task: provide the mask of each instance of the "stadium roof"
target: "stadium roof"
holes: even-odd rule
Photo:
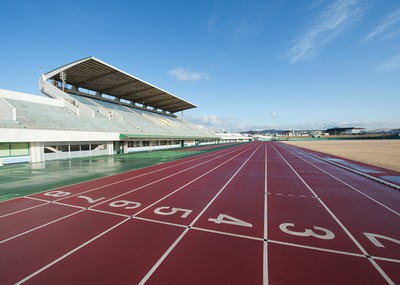
[[[146,82],[116,68],[93,57],[89,57],[67,64],[43,75],[46,80],[52,79],[61,83],[60,73],[64,71],[65,77],[65,83],[69,84],[78,88],[80,87],[100,93],[114,96],[120,100],[122,99],[167,111],[173,113],[197,107],[197,106],[175,96]]]

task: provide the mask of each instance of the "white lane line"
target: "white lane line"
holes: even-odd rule
[[[345,165],[332,161],[311,153],[303,152],[305,154],[316,159],[320,160],[338,167],[344,169],[348,171],[367,178],[375,181],[400,191],[400,185],[393,183],[390,182],[382,179],[357,170],[353,168],[345,166]],[[281,147],[286,149],[288,148],[286,147]]]
[[[52,203],[53,204],[65,206],[70,207],[81,209],[86,209],[86,207],[79,206],[70,204],[63,203],[54,201],[50,203]]]
[[[121,194],[108,199],[96,204],[89,207],[89,209],[91,209],[100,205],[108,202],[117,198],[127,195],[131,193],[139,190],[146,187],[150,186],[159,182],[165,180],[182,173],[197,167],[204,164],[208,163],[214,160],[218,159],[227,155],[228,154],[224,154],[200,163],[188,168],[186,168],[180,171],[167,176],[165,176],[157,180],[153,181],[149,183],[136,188],[130,190]],[[245,152],[249,149],[245,149],[238,154],[221,164],[211,170],[211,171],[219,167],[236,157]],[[187,184],[180,188],[182,188],[186,186],[200,178],[205,175],[209,173],[210,171],[209,171],[204,174],[198,177]],[[141,211],[137,213],[135,214],[137,214],[143,211],[148,208],[146,208]],[[168,195],[161,199],[163,199],[170,196]],[[176,193],[174,192],[173,192],[169,194]],[[229,154],[233,152],[228,153]]]
[[[25,196],[22,198],[29,199],[43,202],[51,202],[50,200],[42,199],[29,196]]]
[[[186,234],[190,229],[197,221],[209,207],[217,198],[227,186],[236,176],[244,166],[250,159],[254,154],[260,147],[261,145],[257,147],[257,148],[246,160],[240,167],[225,184],[219,191],[212,199],[203,209],[198,215],[192,222],[189,226],[178,238],[168,249],[162,256],[154,265],[150,270],[143,278],[140,282],[139,285],[141,285],[145,284],[150,277],[166,258],[169,254],[181,240]]]
[[[10,202],[11,201],[24,198],[24,196],[19,196],[5,200],[0,201],[0,205],[1,207],[2,203]]]
[[[107,187],[145,176],[151,174],[172,168],[176,166],[180,166],[184,164],[190,163],[216,154],[212,152],[212,153],[192,159],[178,163],[175,163],[171,165],[135,176],[120,180],[93,188],[77,193],[63,197],[59,199],[53,200],[54,201],[60,201],[68,198],[87,193]],[[102,179],[105,178],[94,178],[96,179],[89,180],[82,182],[76,183],[69,185],[46,190],[29,195],[35,195],[59,189],[63,189],[68,187]],[[220,156],[226,155],[225,152],[228,154],[237,150],[243,149],[246,146],[241,146],[237,147],[232,147],[235,149],[229,148],[218,151],[218,153],[224,153]],[[28,198],[43,201],[51,201],[51,200],[40,199],[29,196],[24,196],[24,198]],[[130,171],[123,173],[117,174],[114,176],[125,174],[139,170],[140,169]],[[141,170],[145,168],[141,168]]]
[[[213,198],[198,215],[192,222],[190,225],[191,226],[195,225],[194,224],[211,205],[218,197],[222,192],[236,176],[247,163],[256,152],[261,146],[262,145],[259,145],[256,150],[253,151],[253,152],[240,167],[233,175],[225,184],[220,190]]]
[[[125,181],[146,175],[146,174],[135,176],[135,177],[119,181],[101,186],[76,194],[64,197],[53,201],[27,196],[22,197],[20,198],[44,202],[44,204],[42,204],[24,209],[16,212],[9,213],[0,217],[1,218],[18,213],[24,211],[38,207],[43,206],[50,203],[82,209],[86,209],[86,207],[78,206],[70,204],[59,202],[64,199],[73,197],[84,193],[93,191]],[[231,151],[229,151],[225,154],[216,157],[212,159],[205,162],[204,163],[209,162],[215,159],[222,157],[235,151],[243,149],[245,147],[241,147],[236,149],[232,151],[232,149],[227,149]],[[109,199],[104,202],[117,198],[128,193],[124,193],[120,195]],[[92,208],[101,204],[101,203],[93,205],[88,209],[92,210]],[[117,214],[119,213],[107,212],[110,214]],[[128,215],[119,214],[127,218]],[[153,184],[153,182],[148,184],[143,187]],[[159,170],[150,172],[151,173],[157,172]],[[171,167],[160,169],[162,170],[166,169]],[[202,163],[195,166],[195,167],[199,165],[204,164]],[[137,190],[142,188],[137,188]],[[195,159],[199,160],[200,158]],[[182,163],[177,165],[184,164]],[[44,191],[48,192],[49,190]],[[209,156],[211,155],[207,155],[207,157]],[[39,193],[35,193],[34,195]],[[193,160],[189,161],[192,162]]]
[[[188,228],[186,228],[182,233],[174,242],[164,253],[161,257],[154,265],[150,270],[138,284],[141,285],[145,284],[146,282],[164,260],[175,247],[182,239],[190,229]]]
[[[105,231],[96,236],[72,250],[57,259],[34,272],[17,283],[15,284],[21,284],[28,280],[52,266],[70,255],[99,238],[126,222],[127,221],[132,219],[131,215],[130,217],[111,227]],[[213,169],[208,172],[210,172],[215,169],[231,160],[235,158],[241,154],[251,149],[251,146],[240,153],[221,164]],[[167,197],[165,197],[150,205],[141,211],[135,214],[134,216],[137,215],[146,209],[150,208],[158,202],[162,200]],[[200,178],[199,176],[197,179],[193,180],[193,182],[198,179]],[[172,195],[171,193],[166,196],[168,196]],[[177,190],[184,188],[182,187]],[[202,177],[206,174],[204,174],[201,177]],[[190,183],[186,184],[189,185]],[[92,210],[94,209],[89,209]]]
[[[344,251],[342,251],[325,248],[316,247],[293,243],[276,240],[266,239],[253,236],[250,236],[221,231],[198,227],[192,226],[194,227],[190,227],[191,230],[195,230],[223,235],[225,236],[229,236],[258,241],[264,242],[264,247],[268,243],[272,243],[277,244],[299,248],[302,248],[319,251],[339,254],[344,255],[354,256],[358,257],[367,258],[364,254]],[[138,217],[133,217],[133,219],[141,220],[149,222],[157,223],[176,227],[185,228],[189,227],[181,224],[172,223],[158,220],[146,218]],[[375,256],[371,256],[372,259],[391,262],[400,263],[400,260],[382,257]]]
[[[39,229],[47,226],[65,219],[82,212],[85,210],[81,210],[76,212],[75,212],[62,217],[54,220],[45,224],[43,224],[37,227],[31,229],[27,231],[20,233],[16,235],[0,241],[0,245],[1,244],[16,238],[32,232]]]
[[[124,220],[106,230],[84,243],[72,250],[50,263],[44,266],[23,279],[16,283],[14,284],[18,285],[23,283],[47,269],[65,258],[70,255],[87,245],[104,235],[121,225],[131,219],[129,218],[128,218]]]
[[[257,241],[262,242],[265,240],[263,239],[258,237],[243,235],[226,232],[214,230],[198,227],[192,227],[189,229],[196,230],[206,232],[208,232],[222,235],[227,236],[237,237],[240,238],[253,240]]]
[[[356,188],[330,173],[322,169],[316,165],[310,162],[290,151],[288,151],[300,159],[311,165],[321,171],[338,181],[347,186],[353,190],[364,196],[372,201],[376,203],[395,214],[399,216],[400,216],[400,213],[393,209],[378,201]]]
[[[270,243],[283,245],[291,247],[301,248],[313,250],[318,251],[333,253],[342,255],[346,255],[364,258],[368,258],[364,254],[344,251],[336,250],[325,248],[316,247],[293,243],[270,239],[266,242],[265,239],[253,236],[250,236],[221,231],[198,227],[192,226],[194,227],[190,227],[190,230],[196,230],[200,231],[213,233],[226,236],[230,236],[240,238],[257,241],[264,242],[264,244]],[[182,228],[187,228],[189,227],[181,224],[172,223],[158,220],[146,218],[138,217],[133,217],[132,219],[145,221],[155,223],[167,225]],[[381,257],[375,256],[371,256],[372,259],[391,262],[400,263],[400,260]]]
[[[365,258],[368,258],[364,254],[360,253],[356,253],[347,251],[337,250],[327,248],[311,246],[300,244],[287,242],[276,240],[272,240],[270,239],[267,241],[265,239],[253,236],[250,236],[215,230],[208,229],[199,227],[190,227],[191,230],[195,230],[223,235],[225,236],[229,236],[258,241],[264,242],[264,245],[267,245],[267,243],[272,243],[300,248],[304,248],[312,250],[320,251],[339,254],[343,255],[347,255]],[[137,217],[133,217],[133,219],[146,221],[149,222],[161,224],[168,225],[181,228],[187,228],[188,226],[156,220],[145,218]],[[383,257],[375,256],[371,256],[372,259],[393,262],[400,263],[400,260]]]
[[[274,240],[272,240],[271,239],[267,241],[270,243],[277,244],[294,247],[298,248],[302,248],[307,249],[319,251],[326,252],[339,254],[352,256],[364,258],[368,258],[363,254],[355,253],[351,252],[341,251],[324,248],[315,247],[311,246],[286,242]]]
[[[268,285],[269,283],[268,261],[268,241],[267,243],[268,237],[268,203],[267,205],[268,199],[267,200],[268,194],[268,178],[267,180],[268,174],[268,169],[267,171],[268,162],[267,164],[268,158],[267,154],[268,148],[268,143],[263,143],[265,144],[264,171],[264,230],[263,257],[263,283],[264,285]]]
[[[131,217],[132,219],[144,221],[155,223],[167,225],[177,227],[184,228],[188,228],[188,226],[180,224],[179,224],[168,222],[157,220],[146,218],[139,217],[135,216],[136,217]]]
[[[12,215],[23,212],[29,210],[39,207],[46,205],[50,203],[51,202],[47,201],[42,204],[37,205],[30,207],[25,208],[21,210],[16,211],[8,213],[9,214],[5,214],[1,216],[0,217],[1,218],[2,218]]]
[[[96,209],[85,209],[87,210],[101,213],[108,214],[112,215],[117,216],[128,218],[132,217],[130,215],[126,215],[113,212],[109,211],[100,210]]]
[[[267,242],[270,243],[283,245],[291,247],[301,248],[313,250],[317,251],[333,253],[342,255],[355,256],[355,257],[368,258],[364,254],[344,251],[336,250],[325,248],[316,247],[293,243],[276,240],[270,240],[272,239],[267,240],[260,238],[252,236],[243,235],[220,231],[203,228],[199,227],[194,227],[194,226],[189,229],[219,234],[226,236],[230,236],[264,242],[264,245],[267,245]],[[171,223],[157,220],[145,218],[137,217],[132,218],[135,219],[151,222],[158,223],[182,228],[186,228],[188,227],[180,224]],[[372,259],[391,262],[400,263],[400,260],[381,257],[375,256],[371,256]]]
[[[266,241],[265,239],[253,236],[250,236],[221,231],[198,227],[192,226],[194,227],[190,227],[191,230],[195,230],[223,235],[258,241],[263,242],[265,246],[269,243],[277,244],[292,247],[308,249],[317,251],[333,253],[342,255],[355,256],[355,257],[368,258],[364,254],[344,251],[336,250],[325,248],[316,247],[293,243],[270,239]],[[145,218],[137,217],[133,217],[133,219],[141,220],[156,223],[177,227],[184,228],[188,228],[188,226],[167,222]],[[400,260],[382,257],[375,256],[371,256],[372,259],[391,262],[400,263]]]
[[[371,258],[375,259],[373,260],[378,260],[392,262],[399,263],[400,265],[400,260],[396,259],[381,257],[375,256],[371,256]]]
[[[349,237],[356,245],[365,256],[370,256],[368,253],[343,224],[329,208],[321,199],[322,198],[317,198],[317,199],[320,203],[337,223],[345,232]],[[273,146],[275,150],[279,155],[286,163],[292,170],[296,175],[309,190],[311,192],[316,196],[317,196],[315,192],[313,190],[304,180],[298,173],[291,165],[274,146]],[[389,277],[382,269],[372,258],[368,258],[368,259],[372,264],[375,268],[389,284],[394,285],[395,284]]]
[[[291,194],[275,193],[268,192],[265,194],[269,195],[282,196],[292,197],[290,198],[310,198],[312,199],[319,198],[314,196],[307,197],[304,195]]]
[[[391,285],[395,285],[395,284],[390,278],[384,271],[376,262],[374,259],[370,258],[367,259],[374,265],[374,266],[377,270],[384,278],[387,282],[387,283]]]
[[[156,201],[151,204],[133,215],[132,214],[132,218],[137,216],[148,209],[162,201],[176,193],[189,185],[202,178],[218,168],[232,160],[242,154],[249,150],[250,148],[246,150],[245,150],[234,156],[222,163],[213,168],[205,173],[204,173],[191,181],[182,186],[170,193]]]
[[[254,240],[263,242],[265,240],[262,238],[238,234],[208,229],[206,228],[196,227],[192,226],[194,227],[190,227],[191,231],[192,230],[196,230],[206,232],[214,233],[227,236],[231,236],[246,239]],[[185,228],[190,228],[188,227],[190,226],[185,225],[168,222],[157,220],[147,218],[137,217],[132,217],[132,219],[145,221],[155,223],[167,225],[176,227]]]

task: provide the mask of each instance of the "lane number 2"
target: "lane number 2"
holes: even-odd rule
[[[364,233],[365,236],[377,247],[386,247],[377,239],[382,239],[396,243],[400,245],[400,240],[397,240],[393,238],[377,234],[369,233]]]

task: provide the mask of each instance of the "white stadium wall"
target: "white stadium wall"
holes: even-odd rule
[[[40,76],[38,81],[40,95],[35,95],[0,89],[0,164],[24,162],[39,162],[49,160],[104,155],[120,154],[138,151],[174,148],[204,144],[218,143],[220,139],[214,132],[185,121],[174,114],[179,112],[197,107],[197,106],[146,82],[94,57],[90,56],[64,65]]]
[[[21,162],[39,162],[47,160],[62,159],[100,155],[113,155],[113,141],[119,141],[119,133],[82,132],[74,131],[48,130],[20,129],[12,129],[4,128],[0,130],[0,143],[29,143],[29,155],[25,155],[5,157],[0,157],[0,164],[7,164]],[[84,145],[88,145],[90,144],[105,145],[106,147],[100,150],[93,149],[85,150],[72,151],[71,146]],[[52,153],[46,153],[44,150],[47,145],[62,145],[71,147],[66,152],[59,151]]]

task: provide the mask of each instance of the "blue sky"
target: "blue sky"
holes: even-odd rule
[[[38,94],[38,80],[42,66],[44,73],[65,64],[89,56],[93,56],[199,106],[197,109],[184,111],[183,115],[186,120],[217,130],[237,131],[268,128],[299,129],[350,126],[371,128],[400,128],[400,2],[395,0],[286,0],[166,1],[162,0],[144,1],[68,1],[0,0],[0,36],[0,88],[29,93]]]

